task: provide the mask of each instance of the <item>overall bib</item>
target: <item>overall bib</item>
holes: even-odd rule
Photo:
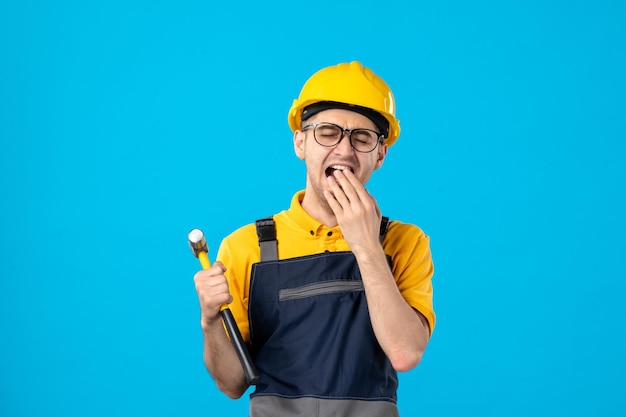
[[[353,252],[329,252],[277,261],[276,251],[272,249],[274,260],[264,260],[262,243],[262,260],[253,266],[250,286],[249,307],[251,354],[262,378],[250,398],[251,417],[389,417],[398,416],[396,402],[397,374],[376,340],[369,318],[368,307],[360,272]]]

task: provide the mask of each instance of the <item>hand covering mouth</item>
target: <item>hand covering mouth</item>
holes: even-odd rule
[[[350,167],[345,165],[336,164],[328,167],[325,171],[325,173],[327,177],[333,175],[334,171],[337,170],[344,171],[348,170],[354,173],[354,169]]]

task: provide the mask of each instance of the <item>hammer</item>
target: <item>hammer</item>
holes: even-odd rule
[[[231,311],[227,305],[222,305],[220,309],[223,321],[228,335],[241,363],[248,385],[256,385],[260,380],[260,375],[252,360],[248,350],[243,340],[239,329],[233,316]],[[188,235],[188,241],[192,252],[199,260],[203,269],[209,269],[211,266],[208,257],[208,246],[203,232],[199,229],[192,229]]]

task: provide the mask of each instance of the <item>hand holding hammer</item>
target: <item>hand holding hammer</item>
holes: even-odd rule
[[[243,369],[246,380],[249,385],[255,385],[259,382],[260,378],[258,371],[255,366],[247,349],[235,320],[227,304],[225,304],[220,307],[222,317],[225,327],[234,349],[239,359]],[[208,247],[203,232],[198,229],[193,229],[188,236],[189,245],[193,253],[199,260],[202,266],[205,270],[211,267],[208,257]]]

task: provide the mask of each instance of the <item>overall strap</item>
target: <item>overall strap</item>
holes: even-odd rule
[[[278,260],[275,224],[272,216],[258,220],[255,223],[260,249],[261,261],[267,261]],[[389,223],[389,217],[383,216],[381,221],[379,237],[380,244],[382,244],[388,229]]]
[[[261,261],[267,261],[278,260],[275,224],[272,216],[258,220],[255,223],[260,249]]]
[[[383,216],[381,222],[379,238],[380,243],[382,244],[385,236],[386,235],[389,223],[389,217]]]

